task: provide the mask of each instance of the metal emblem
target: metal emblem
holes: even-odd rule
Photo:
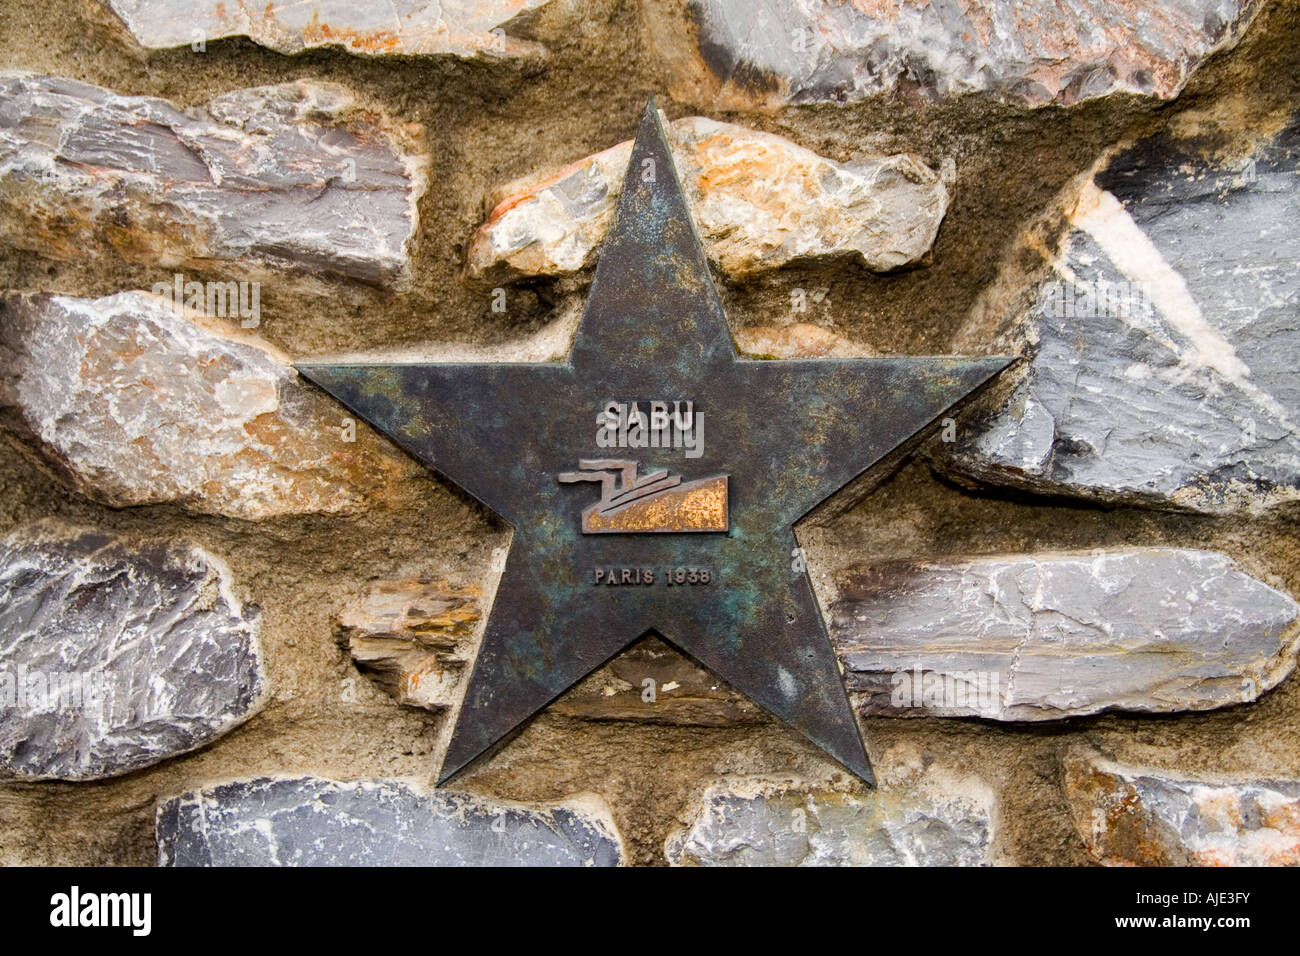
[[[579,462],[579,471],[562,473],[557,477],[561,482],[598,481],[602,484],[600,501],[582,511],[582,531],[587,534],[621,532],[694,532],[728,530],[727,475],[700,479],[683,484],[681,475],[670,475],[667,469],[659,469],[641,476],[637,475],[639,464],[633,460],[584,460]],[[615,474],[622,477],[621,485],[615,485]]]
[[[500,743],[568,688],[648,633],[656,633],[793,727],[869,784],[873,775],[807,573],[800,561],[792,525],[821,502],[906,443],[1014,360],[1006,357],[930,357],[764,361],[739,358],[686,205],[653,100],[642,116],[613,228],[604,242],[581,324],[567,360],[555,363],[363,364],[300,363],[300,372],[512,525],[511,547],[439,778],[443,783]]]

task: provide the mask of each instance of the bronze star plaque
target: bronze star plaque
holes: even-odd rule
[[[739,358],[686,205],[653,100],[641,120],[612,230],[604,242],[580,327],[566,362],[453,364],[299,364],[300,372],[509,523],[513,530],[511,548],[439,778],[443,783],[516,730],[568,688],[648,633],[656,633],[796,729],[869,784],[873,775],[810,582],[795,553],[794,522],[913,437],[1008,365],[1008,357],[926,357],[764,361]]]

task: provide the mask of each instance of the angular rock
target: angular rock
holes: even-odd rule
[[[938,4],[919,0],[856,0],[850,3],[792,3],[787,0],[646,0],[644,17],[650,46],[663,64],[674,99],[722,109],[776,108],[791,103],[847,102],[895,92],[944,100],[978,92],[1023,105],[1070,104],[1121,92],[1163,99],[1175,97],[1197,66],[1214,52],[1234,45],[1259,6],[1251,0],[1188,0],[1178,3],[1131,0],[1086,0],[1068,5],[1051,0],[991,0],[985,3]]]
[[[975,716],[1004,721],[1050,720],[1114,710],[1160,713],[1209,709],[1253,700],[1285,678],[1295,666],[1297,605],[1291,598],[1236,570],[1225,555],[1206,551],[1154,548],[1082,554],[986,557],[950,562],[892,563],[846,571],[831,612],[830,635],[845,667],[847,684],[861,714]]]
[[[93,300],[44,294],[9,294],[0,299],[0,421],[35,447],[44,460],[87,497],[117,507],[169,502],[199,512],[251,519],[283,514],[354,512],[384,493],[385,485],[414,467],[369,441],[345,442],[340,410],[300,381],[290,363],[253,339],[229,337],[172,307],[166,300],[141,293],[124,293]]]
[[[876,272],[918,263],[929,253],[950,200],[942,177],[911,154],[868,157],[840,164],[777,136],[696,116],[668,123],[666,131],[691,212],[707,254],[726,274],[739,277],[778,267],[795,260],[852,256]],[[513,183],[494,196],[495,208],[473,237],[467,254],[470,275],[560,275],[588,266],[611,223],[632,147],[630,140],[561,169]]]
[[[260,614],[255,608],[244,608],[232,592],[231,572],[219,559],[195,545],[181,541],[130,542],[109,535],[41,523],[0,541],[0,770],[26,780],[94,780],[135,771],[202,746],[222,736],[261,709],[267,689],[259,646]]]
[[[178,0],[105,0],[140,44],[148,48],[169,48],[241,35],[278,52],[292,54],[320,46],[338,46],[351,53],[367,55],[419,55],[448,54],[469,60],[541,55],[545,49],[517,33],[528,24],[529,15],[552,0],[471,0],[452,4],[435,0],[396,0],[385,4],[340,3],[329,0],[302,0],[255,5],[211,0],[183,3]]]
[[[0,71],[0,239],[54,258],[79,260],[106,253],[167,268],[185,266],[221,275],[257,275],[275,267],[305,274],[328,273],[384,287],[400,287],[408,279],[408,249],[417,225],[417,202],[426,185],[425,160],[404,145],[405,137],[380,117],[364,110],[342,86],[305,81],[228,92],[199,109],[182,111],[161,99],[117,95],[108,90],[61,77]]]
[[[1114,866],[1300,866],[1300,781],[1263,779],[1207,780],[1186,778],[1118,764],[1089,751],[1075,749],[1065,759],[1065,790],[1077,829],[1091,857],[1104,864]]]
[[[596,797],[582,797],[565,804],[532,807],[493,803],[479,797],[442,790],[423,792],[400,780],[368,780],[344,783],[311,777],[234,782],[182,795],[159,804],[156,823],[159,866],[616,866],[625,860],[622,842],[603,804]]]
[[[475,631],[482,616],[481,593],[477,587],[452,585],[446,580],[421,579],[373,582],[361,596],[340,612],[338,632],[341,642],[347,646],[356,665],[401,703],[437,711],[451,707],[461,697],[458,688],[466,666],[473,658]]]
[[[716,784],[706,790],[687,827],[668,836],[664,852],[670,865],[729,866],[980,866],[992,863],[992,798],[982,786],[950,791],[927,785],[899,790],[881,788],[862,797],[780,782],[750,779]]]
[[[1086,188],[1071,214],[1071,229],[1028,314],[1014,317],[1004,334],[1029,355],[1024,379],[992,417],[967,429],[940,464],[960,477],[1042,493],[1214,513],[1260,510],[1300,498],[1300,381],[1295,374],[1295,355],[1300,353],[1300,235],[1300,123],[1293,123],[1244,160],[1214,159],[1213,145],[1161,136],[1123,152]]]
[[[649,637],[620,655],[551,705],[547,713],[590,721],[630,721],[662,725],[722,727],[761,723],[768,719],[762,710],[706,670],[659,639]]]
[[[478,624],[483,612],[481,591],[476,587],[451,584],[445,580],[421,579],[375,582],[339,613],[338,635],[358,668],[401,703],[440,713],[458,704],[476,645]],[[764,721],[762,711],[705,670],[657,639],[647,639],[619,656],[551,705],[547,712],[579,720],[626,721],[685,726],[734,726]]]

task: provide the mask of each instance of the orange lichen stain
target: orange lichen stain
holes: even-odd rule
[[[480,230],[489,228],[498,222],[513,209],[536,198],[534,193],[520,193],[506,198],[494,207],[484,225]]]
[[[735,138],[722,134],[700,140],[695,146],[696,162],[702,171],[697,178],[701,192],[752,181],[756,178],[775,175],[783,171],[777,151],[758,144],[736,142]]]
[[[402,37],[396,33],[381,30],[361,32],[345,28],[341,29],[321,21],[318,10],[300,33],[304,41],[310,44],[337,44],[351,50],[374,53],[396,52],[402,49],[405,45]],[[272,5],[268,4],[266,17],[271,20],[274,16]]]
[[[1220,850],[1203,850],[1189,855],[1189,861],[1197,865],[1205,867],[1228,867],[1236,865],[1235,854],[1230,854]]]
[[[360,603],[344,612],[340,619],[343,627],[363,630],[368,641],[388,634],[407,642],[413,641],[427,646],[444,645],[449,649],[455,646],[458,639],[470,633],[481,616],[480,590],[473,586],[457,586],[444,579],[435,581],[421,579],[380,582],[372,586]]]
[[[1243,824],[1240,801],[1234,792],[1225,789],[1202,792],[1196,801],[1201,818],[1208,822],[1212,822],[1216,829],[1227,832],[1239,831]]]
[[[851,5],[853,9],[878,22],[893,24],[897,22],[902,4],[896,0],[852,0]],[[915,0],[907,4],[920,9],[928,6],[928,0]]]
[[[575,173],[585,170],[602,162],[612,154],[622,150],[630,151],[631,140],[619,143],[612,147],[568,164],[562,167],[554,173],[540,180],[526,192],[531,193],[539,192],[561,181]]]
[[[437,632],[448,632],[463,633],[469,631],[481,616],[481,610],[468,598],[464,598],[440,614],[431,615],[420,622],[414,623],[411,628],[413,632],[419,634]],[[418,614],[422,612],[414,611],[411,613]]]
[[[1300,802],[1287,802],[1262,809],[1261,825],[1290,835],[1293,840],[1300,842]]]
[[[701,140],[693,146],[693,161],[699,172],[695,177],[695,186],[701,195],[723,191],[742,197],[758,206],[776,207],[782,203],[770,186],[781,183],[783,195],[787,188],[809,197],[818,197],[823,193],[822,178],[825,168],[820,161],[811,161],[766,142],[738,141],[724,132]]]
[[[445,579],[434,582],[403,582],[394,587],[378,587],[376,594],[396,596],[404,600],[392,622],[391,629],[394,633],[406,631],[423,636],[439,632],[464,633],[471,629],[482,614],[477,602],[482,592],[475,586],[455,586]]]
[[[537,198],[539,194],[574,174],[589,169],[611,153],[623,148],[630,149],[630,140],[603,151],[566,165],[554,172],[536,180],[528,177],[505,188],[519,188],[517,192],[510,193],[498,200],[480,231],[492,226],[513,209]]]
[[[1136,790],[1126,786],[1120,789],[1114,779],[1105,773],[1097,772],[1091,776],[1096,789],[1107,794],[1107,805],[1104,815],[1104,826],[1095,834],[1096,844],[1093,848],[1094,855],[1110,865],[1129,866],[1161,865],[1169,862],[1167,852],[1158,840]]]
[[[1078,197],[1068,211],[1067,216],[1071,224],[1077,224],[1083,220],[1089,215],[1099,210],[1106,193],[1097,186],[1094,181],[1088,180],[1080,189]]]
[[[374,53],[398,51],[403,47],[404,43],[401,37],[394,33],[378,31],[366,34],[350,31],[340,31],[325,27],[325,35],[330,39],[342,43],[351,49]]]

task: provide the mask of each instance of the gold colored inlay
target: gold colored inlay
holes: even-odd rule
[[[728,527],[728,478],[724,475],[680,485],[603,513],[595,506],[584,512],[582,529],[588,533],[611,532],[655,532],[726,531]]]

